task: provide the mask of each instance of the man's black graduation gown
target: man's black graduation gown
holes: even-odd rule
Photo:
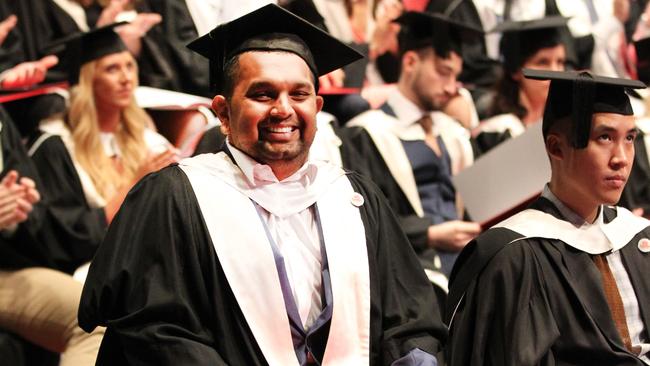
[[[452,317],[446,353],[448,365],[645,365],[642,361],[626,350],[611,315],[601,283],[601,276],[588,253],[576,249],[561,241],[541,238],[528,238],[509,243],[524,236],[505,228],[492,228],[468,245],[459,258],[450,279],[450,291],[446,317],[448,323]],[[650,229],[646,228],[637,234],[621,251],[621,256],[636,294],[646,332],[650,325],[650,280],[646,274],[650,264],[650,253],[642,253],[637,246],[639,239],[650,237]],[[550,201],[540,197],[531,207],[560,218],[560,214]],[[616,209],[605,207],[604,222],[611,222],[617,215]]]
[[[123,204],[94,260],[83,291],[79,312],[79,323],[84,330],[89,331],[100,325],[108,326],[98,358],[98,365],[156,364],[161,365],[267,365],[227,281],[189,180],[179,167],[171,166],[148,176],[135,186]],[[370,360],[372,365],[387,365],[416,347],[435,355],[447,330],[439,320],[430,286],[422,272],[417,270],[417,261],[390,210],[376,187],[357,174],[351,172],[348,176],[353,188],[366,199],[360,211],[366,234],[370,276]]]
[[[357,152],[358,159],[363,166],[364,171],[381,190],[388,199],[391,208],[398,217],[402,229],[406,234],[412,246],[421,260],[421,264],[427,269],[433,269],[433,260],[436,251],[428,246],[428,228],[433,224],[430,218],[418,216],[403,191],[393,177],[369,133],[363,127],[350,127],[344,129],[340,132]]]

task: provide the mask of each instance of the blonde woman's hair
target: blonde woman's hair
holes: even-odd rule
[[[117,143],[121,152],[122,171],[118,171],[109,157],[104,151],[100,138],[100,130],[95,102],[93,87],[93,80],[96,69],[97,61],[92,61],[83,65],[80,71],[79,82],[71,91],[70,107],[68,111],[67,122],[70,128],[75,147],[74,155],[76,159],[89,175],[95,185],[98,192],[106,199],[110,199],[122,185],[128,184],[133,180],[140,165],[147,156],[148,151],[144,138],[145,126],[152,125],[152,121],[146,112],[136,104],[134,97],[131,102],[121,113],[121,121],[114,132]]]

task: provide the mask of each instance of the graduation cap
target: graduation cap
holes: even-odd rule
[[[650,83],[650,37],[648,37],[634,42],[637,58],[637,64],[636,66],[638,79],[646,83]]]
[[[127,48],[117,33],[115,33],[114,28],[128,23],[126,22],[117,22],[85,32],[78,32],[55,41],[46,47],[46,53],[60,53],[64,52],[66,57],[68,73],[68,82],[72,85],[77,84],[81,67],[85,64],[110,54],[127,51]]]
[[[405,51],[422,49],[428,47],[433,47],[437,55],[447,58],[451,50],[461,55],[461,49],[464,42],[470,42],[478,40],[484,33],[483,29],[478,27],[455,20],[446,15],[435,13],[408,11],[403,13],[393,21],[401,25],[398,37],[399,48],[402,55]]]
[[[527,78],[541,80],[551,80],[543,118],[543,135],[545,139],[550,129],[554,123],[569,116],[573,127],[569,138],[573,147],[580,149],[587,147],[589,138],[593,113],[612,113],[631,116],[633,112],[626,89],[641,89],[647,87],[643,82],[636,80],[606,77],[595,75],[587,71],[550,71],[523,69],[523,73]]]
[[[269,4],[232,21],[221,24],[205,35],[191,42],[187,47],[210,60],[210,80],[212,89],[219,93],[223,92],[223,80],[224,65],[235,56],[248,51],[282,51],[296,54],[304,60],[316,78],[316,89],[318,89],[317,77],[328,73],[363,57],[362,55],[315,26],[286,10],[274,4]]]
[[[569,18],[561,16],[550,16],[545,18],[522,21],[505,21],[499,24],[489,32],[502,32],[502,37],[500,43],[500,51],[503,57],[503,65],[506,71],[510,73],[514,73],[518,71],[527,59],[534,55],[540,49],[553,47],[562,43],[561,29],[567,26]]]

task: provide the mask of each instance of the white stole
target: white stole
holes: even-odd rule
[[[179,165],[190,181],[221,265],[238,304],[267,362],[271,365],[297,365],[298,361],[292,342],[288,317],[270,243],[251,199],[237,182],[246,177],[224,152],[216,154],[205,154],[181,161]],[[364,226],[358,208],[350,202],[354,192],[348,178],[341,174],[315,200],[319,211],[331,277],[334,307],[323,365],[369,365],[370,343],[370,284],[368,258]]]
[[[559,240],[579,250],[592,254],[599,254],[611,251],[614,252],[619,250],[629,243],[638,233],[650,225],[650,221],[635,215],[625,208],[615,207],[618,215],[609,223],[586,225],[578,227],[567,221],[559,219],[552,215],[535,209],[527,209],[496,225],[493,227],[503,227],[521,234],[528,238],[534,237]]]

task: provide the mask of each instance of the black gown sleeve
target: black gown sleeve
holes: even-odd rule
[[[45,223],[46,227],[41,236],[44,242],[56,242],[63,246],[65,252],[59,269],[65,272],[71,273],[79,266],[91,260],[98,246],[104,237],[107,225],[105,213],[103,208],[93,208],[88,205],[76,170],[69,154],[62,140],[57,136],[50,136],[36,148],[32,155],[32,159],[42,180],[41,191],[46,208],[45,213]]]
[[[236,333],[220,334],[215,329],[225,329],[229,318],[213,300],[213,296],[232,310],[238,306],[230,306],[214,286],[222,277],[217,273],[213,246],[189,182],[178,167],[172,166],[144,178],[132,189],[112,223],[105,240],[92,263],[83,291],[78,315],[80,327],[89,332],[97,326],[108,326],[98,359],[98,365],[226,365],[216,346],[216,336],[223,343],[243,343]],[[258,364],[246,360],[236,364]]]
[[[365,209],[361,211],[366,233],[369,257],[371,288],[371,365],[388,365],[417,348],[432,355],[437,355],[447,335],[447,330],[441,319],[441,313],[431,285],[425,275],[416,256],[391,209],[379,189],[364,177],[353,173],[349,177],[355,190],[363,196]]]
[[[459,305],[450,303],[447,312],[447,323],[451,322],[449,330],[449,338],[445,349],[446,361],[449,366],[472,365],[543,365],[548,366],[557,364],[551,347],[560,334],[547,294],[549,293],[544,278],[545,269],[532,247],[541,244],[525,240],[520,240],[504,246],[475,277],[466,288],[458,288],[454,282],[464,277],[463,271],[475,271],[472,267],[480,263],[481,247],[490,244],[484,240],[510,241],[507,233],[490,230],[467,246],[459,259],[459,265],[454,268],[450,285],[449,299],[461,299]]]

